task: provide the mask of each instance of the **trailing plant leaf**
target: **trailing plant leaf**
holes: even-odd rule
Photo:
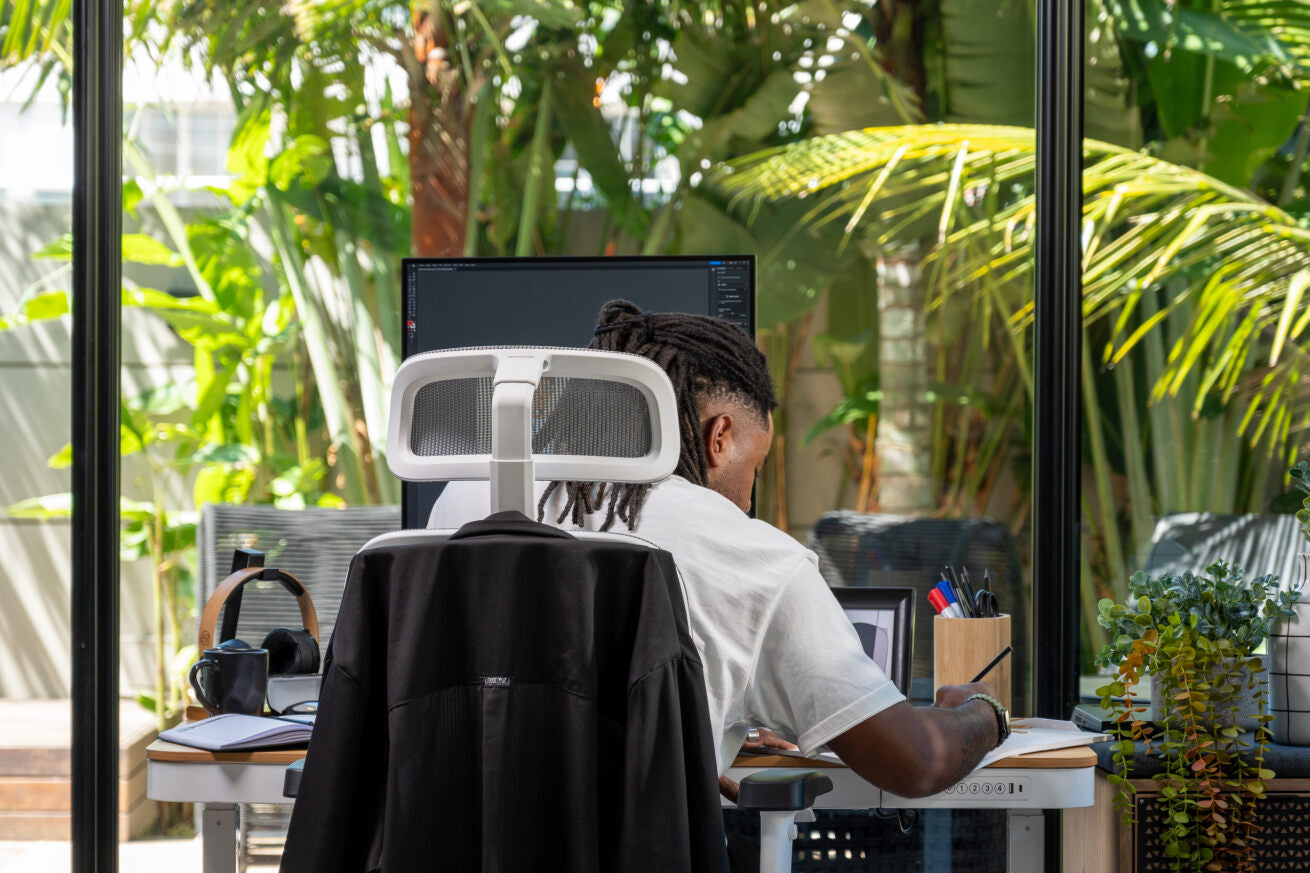
[[[1251,654],[1267,637],[1273,620],[1293,616],[1293,606],[1301,596],[1300,584],[1280,590],[1273,575],[1246,580],[1239,569],[1219,561],[1206,567],[1205,575],[1165,575],[1155,579],[1137,572],[1129,582],[1130,600],[1121,604],[1105,598],[1098,605],[1098,622],[1110,632],[1114,641],[1100,650],[1097,660],[1115,670],[1115,680],[1096,690],[1104,706],[1113,713],[1120,741],[1112,747],[1118,791],[1114,801],[1129,824],[1136,813],[1128,780],[1130,763],[1140,742],[1163,761],[1163,772],[1154,776],[1165,813],[1161,840],[1174,870],[1254,870],[1255,806],[1273,772],[1263,765],[1271,716],[1266,713],[1267,682],[1260,659]],[[1154,678],[1163,729],[1156,733],[1132,690],[1148,674]],[[1255,690],[1256,713],[1242,712],[1239,703],[1247,690]],[[1237,723],[1250,718],[1258,725],[1249,741],[1237,730]]]

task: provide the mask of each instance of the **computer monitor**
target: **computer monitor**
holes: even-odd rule
[[[710,314],[738,324],[753,338],[755,330],[755,263],[752,255],[650,256],[491,258],[411,258],[403,260],[403,355],[470,346],[517,345],[583,347],[590,342],[595,318],[606,301],[626,298],[647,311]],[[402,522],[405,527],[424,527],[444,483],[407,483],[403,485]]]

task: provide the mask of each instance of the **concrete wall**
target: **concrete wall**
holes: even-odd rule
[[[70,684],[70,529],[67,520],[28,521],[0,516],[0,698],[67,697]],[[68,442],[71,430],[70,321],[65,318],[0,332],[0,433],[4,448],[3,472],[0,476],[0,508],[26,498],[69,491],[68,470],[50,470],[45,461]],[[71,279],[67,266],[54,261],[32,261],[30,254],[70,230],[70,205],[0,202],[0,313],[12,312],[28,289],[69,289]],[[189,368],[189,349],[163,323],[143,312],[124,312],[122,338],[124,396],[185,376]],[[150,685],[151,594],[148,564],[123,565],[120,624],[122,653],[121,680],[124,693]],[[126,495],[145,497],[132,460],[126,458],[121,475]],[[175,507],[186,496],[183,483],[173,482],[168,491]]]

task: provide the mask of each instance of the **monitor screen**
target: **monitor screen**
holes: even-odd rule
[[[587,346],[600,308],[611,299],[625,298],[647,311],[692,313],[717,316],[737,324],[754,337],[755,323],[755,265],[753,255],[713,256],[497,258],[410,258],[403,263],[403,356],[459,347],[500,345]],[[444,485],[440,483],[404,483],[402,513],[404,527],[424,527],[432,506]]]

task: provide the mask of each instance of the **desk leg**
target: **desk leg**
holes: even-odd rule
[[[235,804],[225,803],[206,803],[203,808],[202,817],[202,873],[234,873],[236,865],[236,820],[237,812]]]
[[[1044,866],[1044,818],[1042,810],[1021,810],[1015,809],[1008,811],[1008,861],[1007,870],[1011,873],[1042,873]]]

